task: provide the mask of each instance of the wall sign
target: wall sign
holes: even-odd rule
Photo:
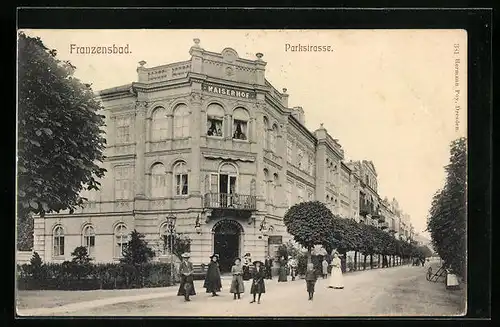
[[[250,91],[246,91],[231,87],[224,86],[210,83],[210,84],[206,83],[202,83],[202,90],[206,92],[222,95],[232,96],[233,97],[245,99],[255,99],[256,97],[256,92]]]
[[[269,236],[268,241],[269,244],[282,244],[282,236]]]

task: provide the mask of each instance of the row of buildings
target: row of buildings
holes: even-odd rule
[[[45,261],[66,261],[75,247],[84,245],[97,262],[111,262],[119,259],[130,232],[135,229],[143,234],[160,258],[169,255],[161,236],[174,232],[190,236],[193,263],[203,263],[214,252],[220,254],[222,271],[227,270],[235,257],[251,252],[253,258],[262,259],[291,238],[282,221],[287,208],[298,202],[314,200],[323,201],[335,214],[379,227],[399,237],[411,238],[412,228],[408,215],[404,214],[395,199],[382,199],[378,193],[377,171],[371,161],[345,161],[343,148],[322,125],[315,132],[306,129],[304,110],[300,107],[289,108],[287,89],[278,90],[265,79],[266,63],[259,52],[253,60],[240,58],[234,49],[228,48],[219,53],[204,50],[195,38],[188,61],[147,68],[145,61],[139,62],[137,82],[101,91],[97,94],[104,106],[103,113],[106,118],[107,157],[104,167],[108,170],[100,191],[89,191],[82,195],[90,200],[78,212],[51,214],[35,220],[34,248]]]

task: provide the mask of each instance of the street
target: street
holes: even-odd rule
[[[140,294],[100,298],[97,291],[86,291],[95,293],[95,300],[68,304],[53,308],[47,308],[38,310],[34,308],[18,309],[18,313],[22,315],[79,316],[421,316],[425,315],[436,316],[460,315],[465,313],[465,290],[447,291],[443,283],[433,283],[426,280],[425,273],[428,267],[406,266],[355,272],[344,275],[345,289],[327,289],[327,280],[319,279],[316,285],[316,292],[313,301],[309,301],[304,280],[290,281],[286,283],[278,283],[276,278],[272,280],[266,280],[266,293],[262,295],[261,304],[250,303],[251,296],[248,292],[250,288],[250,280],[245,285],[245,293],[240,300],[233,300],[233,295],[229,293],[230,275],[222,279],[223,289],[219,297],[211,297],[202,286],[204,281],[195,281],[196,294],[189,303],[184,302],[183,297],[176,296],[177,286],[149,292],[141,290]]]

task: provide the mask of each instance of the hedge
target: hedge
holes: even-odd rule
[[[151,263],[139,265],[132,265],[119,263],[101,264],[79,264],[67,261],[61,264],[49,263],[36,267],[29,264],[18,265],[17,284],[19,290],[85,290],[108,289],[123,289],[149,287],[163,287],[172,285],[170,270],[170,264],[166,263]]]

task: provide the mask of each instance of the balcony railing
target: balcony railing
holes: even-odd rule
[[[256,196],[252,195],[235,194],[219,193],[207,193],[204,197],[204,207],[212,209],[245,210],[251,211],[252,210],[256,210]]]

